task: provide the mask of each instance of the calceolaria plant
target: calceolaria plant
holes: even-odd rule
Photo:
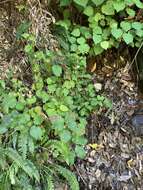
[[[63,16],[64,20],[59,20],[55,25],[60,26],[65,30],[65,35],[61,35],[61,31],[57,37],[59,38],[60,42],[66,39],[69,43],[69,50],[72,52],[77,52],[80,54],[85,54],[89,53],[93,55],[97,55],[110,48],[114,47],[118,47],[121,42],[125,42],[128,46],[129,45],[133,47],[138,47],[141,45],[143,37],[143,25],[140,15],[142,15],[143,9],[143,3],[139,0],[78,0],[60,0],[60,10],[62,9]],[[68,48],[63,44],[62,44],[64,48]],[[72,13],[75,12],[76,18]],[[55,34],[59,32],[57,29]]]
[[[67,54],[64,56],[60,53],[55,53],[45,50],[35,50],[35,38],[29,34],[23,34],[23,37],[26,41],[25,52],[28,56],[32,71],[32,85],[28,86],[16,78],[13,78],[8,81],[0,81],[0,153],[3,157],[0,157],[0,187],[4,190],[8,190],[13,188],[17,190],[28,188],[31,190],[40,188],[49,190],[54,189],[54,178],[57,178],[57,173],[66,178],[70,185],[71,189],[78,190],[79,188],[76,178],[70,171],[61,165],[70,165],[74,164],[76,157],[84,158],[85,154],[84,146],[87,142],[85,135],[86,119],[90,112],[97,110],[101,106],[111,107],[110,101],[104,97],[97,94],[90,75],[86,73],[86,61],[84,57],[81,57],[76,54]]]

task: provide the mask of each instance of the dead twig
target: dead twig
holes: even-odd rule
[[[75,168],[79,176],[83,182],[85,186],[87,185],[86,181],[84,179],[81,174],[79,170],[74,163],[74,168]]]

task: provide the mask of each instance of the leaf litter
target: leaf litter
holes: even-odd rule
[[[108,98],[112,100],[113,104],[113,108],[109,110],[102,109],[92,114],[89,119],[87,133],[89,143],[86,147],[87,154],[86,158],[82,161],[78,160],[76,166],[80,172],[79,179],[81,183],[81,189],[88,190],[122,190],[120,189],[129,190],[139,190],[143,189],[143,140],[142,136],[143,134],[139,133],[137,128],[133,124],[132,120],[135,116],[140,104],[141,99],[139,98],[137,86],[133,80],[131,75],[126,69],[128,66],[127,60],[122,57],[117,57],[116,60],[123,59],[120,61],[125,62],[126,67],[116,68],[104,65],[103,65],[101,70],[96,70],[94,78],[95,86],[99,87],[102,86],[102,88],[99,88]]]

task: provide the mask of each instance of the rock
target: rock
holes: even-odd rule
[[[143,134],[143,115],[135,115],[132,119],[132,125],[137,136],[142,136]]]

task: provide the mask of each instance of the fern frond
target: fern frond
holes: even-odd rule
[[[54,165],[54,169],[61,175],[66,179],[69,185],[71,190],[79,190],[79,184],[77,180],[75,175],[69,170],[59,165]]]
[[[23,159],[26,159],[27,155],[28,148],[27,143],[28,145],[28,138],[29,134],[26,132],[24,132],[22,131],[19,136],[18,139],[18,149],[19,151],[22,155]]]
[[[54,190],[54,184],[52,175],[47,174],[46,176],[47,186],[47,190]]]
[[[18,152],[15,150],[11,148],[6,148],[8,149],[4,149],[3,152],[6,155],[12,160],[21,168],[32,178],[33,176],[38,182],[40,178],[39,173],[35,165],[29,160],[23,159],[22,156],[20,156]]]
[[[35,147],[33,139],[29,136],[28,141],[28,149],[31,154],[35,153],[34,152]]]
[[[70,160],[71,156],[70,158],[71,153],[70,149],[68,145],[68,144],[63,143],[63,142],[56,140],[49,140],[47,144],[50,148],[55,149],[60,153],[61,153],[61,155],[68,165],[70,162]]]

